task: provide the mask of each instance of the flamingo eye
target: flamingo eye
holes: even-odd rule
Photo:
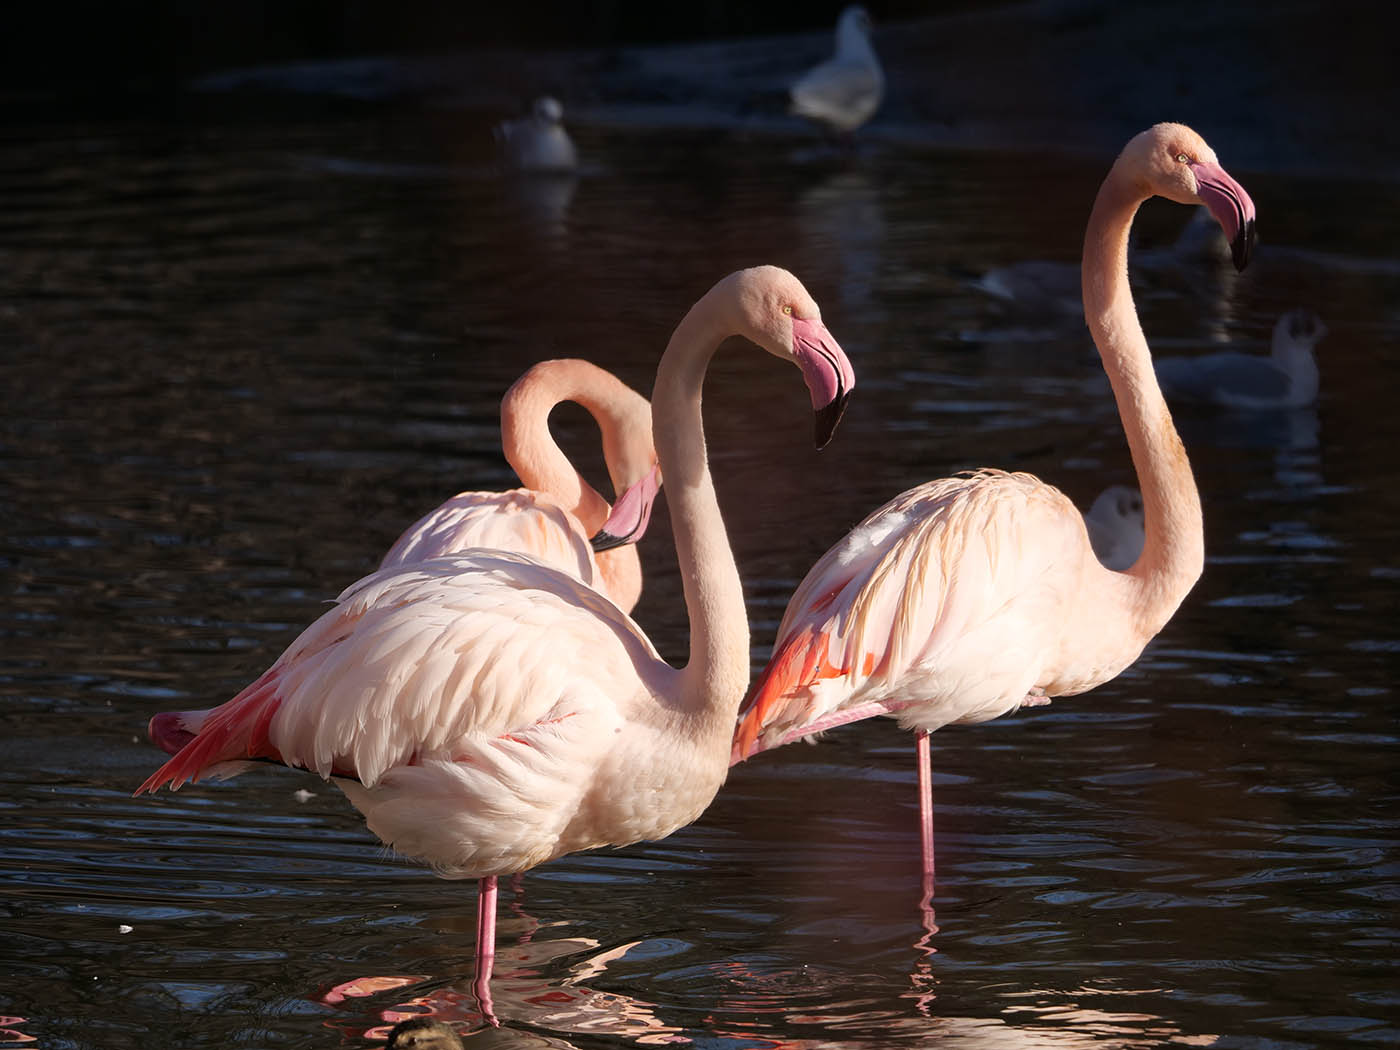
[[[1175,158],[1177,162],[1185,164],[1185,163],[1189,163],[1189,157],[1184,153],[1178,153]]]
[[[793,311],[793,307],[790,305],[784,305],[782,309],[784,314],[788,315],[792,315]]]

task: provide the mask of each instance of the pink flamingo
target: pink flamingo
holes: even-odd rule
[[[1137,209],[1151,195],[1208,207],[1231,242],[1235,265],[1243,269],[1253,245],[1255,214],[1249,195],[1219,165],[1215,154],[1194,131],[1178,124],[1160,124],[1131,139],[1102,184],[1088,222],[1082,265],[1084,312],[1110,380],[1142,491],[1146,531],[1143,553],[1125,573],[1106,569],[1095,557],[1083,517],[1063,493],[1028,474],[984,470],[917,486],[872,513],[822,557],[803,580],[786,610],[769,663],[755,684],[736,730],[733,760],[870,715],[890,715],[917,732],[925,908],[933,888],[932,810],[927,734],[946,724],[987,721],[1018,707],[1083,692],[1117,676],[1171,617],[1203,569],[1203,531],[1200,502],[1187,459],[1158,386],[1127,280],[1128,235]]]
[[[174,755],[136,793],[237,772],[249,758],[270,760],[332,778],[386,844],[403,856],[428,862],[441,877],[480,879],[476,988],[489,1021],[497,878],[582,849],[661,838],[699,817],[726,777],[733,725],[749,679],[749,635],[742,590],[708,469],[701,414],[701,387],[708,363],[723,339],[737,333],[802,369],[817,413],[817,444],[829,440],[855,380],[848,360],[822,324],[817,306],[794,276],[774,267],[733,273],[700,299],[677,327],[659,364],[655,386],[655,444],[672,506],[673,531],[691,629],[689,662],[671,668],[629,616],[574,577],[509,552],[478,549],[375,573],[353,585],[250,686],[214,710],[157,714],[150,723],[151,741]]]
[[[642,571],[635,543],[645,531],[660,481],[652,438],[651,409],[647,400],[607,371],[579,358],[543,361],[528,369],[508,390],[500,405],[504,455],[525,486],[504,492],[474,491],[459,493],[406,529],[382,560],[380,569],[398,567],[477,546],[523,553],[570,574],[603,593],[627,613],[635,606],[642,590]],[[588,410],[600,427],[607,467],[619,500],[611,526],[622,535],[607,538],[614,545],[596,553],[589,541],[615,509],[578,473],[554,441],[548,427],[548,414],[562,401],[574,401]]]

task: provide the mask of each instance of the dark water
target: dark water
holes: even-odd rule
[[[1083,328],[1010,313],[969,286],[986,266],[1024,258],[1075,259],[1090,199],[1111,158],[950,151],[877,142],[851,160],[813,149],[812,139],[618,127],[579,133],[591,169],[578,181],[525,187],[492,174],[480,120],[398,109],[348,115],[28,127],[0,157],[0,335],[4,348],[0,790],[4,933],[0,941],[0,1045],[76,1048],[367,1046],[399,1012],[470,1020],[475,891],[388,858],[333,787],[275,769],[152,799],[129,795],[160,760],[142,734],[154,711],[216,704],[250,680],[417,516],[460,487],[509,488],[495,417],[500,393],[534,360],[586,355],[644,390],[672,325],[711,283],[738,266],[778,262],[802,276],[856,365],[860,387],[836,442],[811,452],[805,392],[763,354],[722,353],[709,376],[706,407],[713,466],[747,591],[760,663],[789,592],[814,558],[870,508],[911,484],[976,464],[1037,471],[1085,506],[1103,486],[1133,479],[1108,392]],[[741,766],[702,820],[661,843],[558,860],[503,891],[495,1004],[506,1026],[472,1045],[586,1047],[689,1042],[712,1048],[1210,1046],[1260,1049],[1400,1043],[1400,836],[1396,830],[1396,477],[1400,197],[1392,185],[1235,171],[1257,199],[1265,241],[1256,269],[1236,281],[1203,264],[1155,278],[1138,301],[1153,346],[1179,354],[1223,344],[1261,350],[1280,311],[1310,305],[1326,319],[1321,404],[1289,415],[1179,417],[1206,504],[1208,563],[1202,583],[1134,668],[1094,693],[934,738],[939,870],[935,934],[920,923],[912,740],[887,723],[865,723]],[[673,660],[685,652],[685,619],[664,514],[643,545],[648,587],[636,616]],[[584,415],[560,410],[560,440],[600,477],[596,438]],[[1186,210],[1157,202],[1140,219],[1144,247],[1169,243]]]

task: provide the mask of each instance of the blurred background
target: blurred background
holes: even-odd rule
[[[1107,486],[1136,484],[1108,386],[1076,303],[1083,226],[1099,183],[1126,139],[1161,119],[1191,123],[1259,205],[1260,250],[1239,275],[1188,208],[1149,202],[1134,227],[1137,308],[1157,358],[1189,381],[1173,406],[1206,506],[1207,569],[1199,584],[1141,661],[1086,695],[933,737],[939,862],[936,921],[921,913],[912,739],[881,719],[737,767],[704,818],[662,842],[568,857],[502,887],[496,1009],[505,1027],[469,1038],[499,1046],[1219,1048],[1393,1045],[1399,1031],[1395,521],[1400,517],[1400,143],[1392,39],[1369,4],[870,4],[883,87],[874,112],[848,132],[791,112],[793,85],[831,57],[840,5],[26,4],[6,11],[0,64],[0,1046],[139,1048],[374,1046],[407,1013],[480,1023],[470,991],[476,892],[388,857],[333,786],[279,769],[134,801],[159,758],[143,734],[157,710],[208,707],[235,693],[408,527],[457,490],[514,486],[499,437],[499,402],[536,361],[581,356],[649,393],[658,355],[683,312],[726,272],[768,261],[796,272],[819,302],[859,385],[835,442],[812,450],[806,396],[791,370],[736,345],[716,357],[705,389],[713,474],[745,585],[757,670],[786,603],[811,562],[870,510],[909,486],[971,466],[1032,470],[1086,508]],[[664,506],[641,547],[646,582],[635,614],[664,655],[686,653],[687,623]],[[575,162],[543,173],[496,130],[548,94],[560,103]],[[1207,363],[1221,353],[1313,361],[1317,384],[1288,373],[1249,403]],[[607,492],[597,429],[583,410],[562,405],[551,418],[571,458]]]

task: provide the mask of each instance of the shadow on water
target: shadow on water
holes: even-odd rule
[[[503,182],[470,115],[386,109],[312,119],[292,112],[187,125],[60,125],[33,128],[0,162],[0,310],[9,405],[0,432],[6,602],[0,614],[0,869],[4,882],[0,1046],[370,1046],[400,1014],[433,1013],[471,1029],[472,885],[442,882],[387,857],[331,785],[275,770],[139,802],[128,797],[157,761],[142,732],[154,711],[218,703],[250,680],[418,515],[461,487],[508,488],[496,420],[500,395],[529,364],[551,356],[585,355],[644,391],[680,312],[725,271],[767,260],[801,275],[860,373],[860,388],[834,445],[812,453],[801,399],[759,355],[718,355],[705,400],[711,460],[749,602],[757,664],[805,567],[872,507],[914,483],[977,464],[1035,471],[1081,504],[1133,475],[1103,376],[1082,327],[1011,314],[972,286],[974,276],[1015,259],[1074,260],[1105,157],[960,152],[886,138],[850,158],[819,151],[800,133],[593,124],[576,130],[587,168],[566,182]],[[1261,172],[1244,176],[1267,224],[1257,273],[1154,284],[1138,298],[1149,340],[1177,355],[1263,346],[1279,313],[1306,304],[1327,320],[1318,405],[1275,415],[1179,414],[1206,507],[1207,573],[1139,663],[1094,693],[934,738],[940,880],[934,936],[920,924],[912,741],[887,722],[862,724],[739,766],[703,820],[660,843],[567,858],[532,872],[503,900],[496,998],[504,1029],[470,1034],[473,1045],[788,1047],[1205,1045],[1254,1049],[1394,1042],[1397,1012],[1393,550],[1397,265],[1379,230],[1400,220],[1393,184]],[[672,661],[685,654],[685,609],[663,512],[642,549],[648,583],[636,616]],[[597,433],[581,413],[558,413],[559,441],[598,479]],[[1140,218],[1143,251],[1171,243],[1186,216],[1154,204]],[[1319,218],[1319,202],[1343,198],[1370,216],[1365,229]]]

